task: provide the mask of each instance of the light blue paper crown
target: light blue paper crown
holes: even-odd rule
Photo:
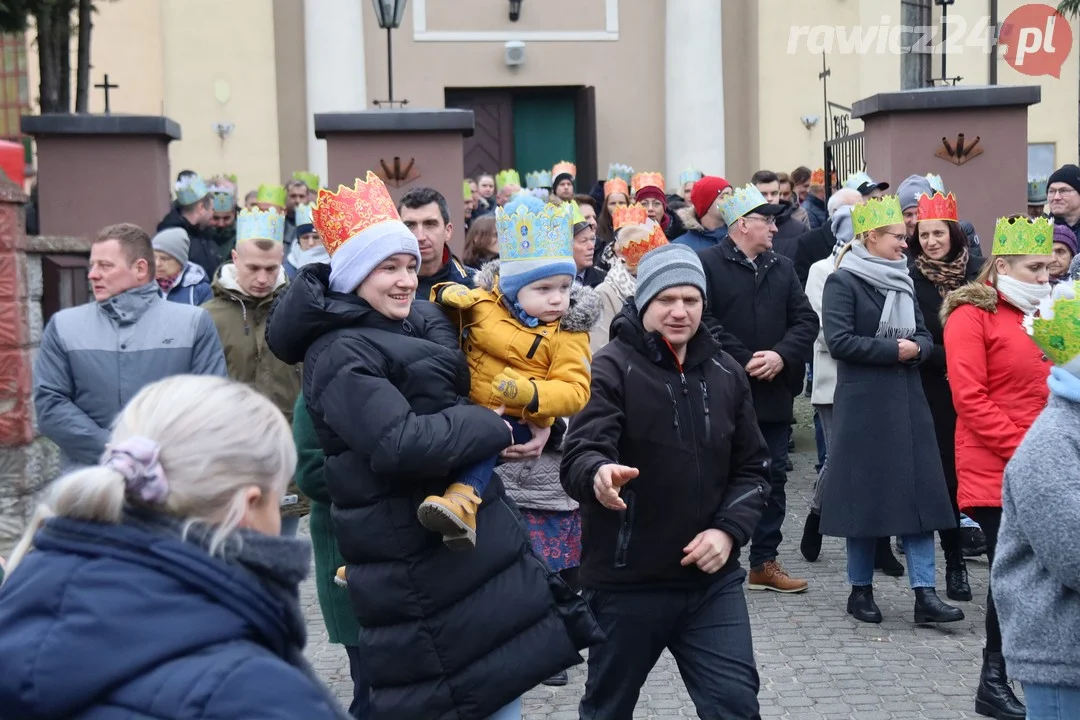
[[[240,210],[237,220],[237,243],[249,240],[269,240],[276,243],[282,243],[284,238],[285,222],[285,216],[273,208],[264,211],[257,208]]]
[[[204,180],[198,176],[185,176],[176,183],[175,187],[177,202],[181,207],[192,205],[203,199],[209,192],[208,188]]]
[[[213,212],[229,212],[236,209],[236,199],[234,194],[227,188],[219,186],[212,186],[208,189],[212,196]]]
[[[295,226],[298,227],[309,224],[313,224],[313,216],[314,204],[310,203],[299,203],[295,209]]]
[[[866,172],[860,171],[848,176],[843,185],[844,188],[858,190],[864,184],[874,184],[872,179]]]
[[[558,206],[547,204],[538,212],[530,211],[525,201],[510,214],[500,208],[496,208],[496,221],[499,244],[500,262],[510,262],[528,260],[553,260],[573,257],[573,237],[571,225],[571,208],[566,202]]]
[[[680,187],[689,182],[696,182],[704,177],[703,173],[701,171],[691,168],[682,172],[679,177],[679,183]]]
[[[629,185],[632,179],[635,170],[630,166],[623,164],[613,163],[609,165],[608,180],[619,178],[625,181]]]
[[[742,217],[756,208],[767,203],[761,192],[752,184],[748,184],[743,187],[736,189],[733,194],[726,196],[721,196],[719,200],[721,211],[726,224],[730,226]]]
[[[552,184],[552,176],[549,170],[531,172],[526,174],[526,187],[531,190],[546,188],[550,188]]]
[[[933,191],[943,194],[946,194],[944,185],[941,176],[933,173],[929,173],[925,176]]]
[[[1047,199],[1048,178],[1040,178],[1036,179],[1029,179],[1028,184],[1028,204],[1034,205],[1045,204]]]

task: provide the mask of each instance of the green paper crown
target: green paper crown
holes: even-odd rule
[[[893,194],[877,198],[868,198],[861,204],[854,207],[851,214],[853,232],[857,236],[868,231],[891,225],[904,223],[903,212],[897,197]]]
[[[999,219],[996,224],[992,252],[996,256],[1019,255],[1052,255],[1054,227],[1051,218],[1031,218],[1014,216]]]
[[[508,185],[515,185],[519,187],[521,186],[521,182],[520,177],[517,171],[513,169],[501,170],[496,176],[496,188],[499,190]]]
[[[313,192],[318,192],[320,184],[320,179],[318,175],[307,171],[297,171],[293,173],[293,179],[301,181]]]
[[[1031,334],[1035,342],[1056,365],[1066,365],[1080,354],[1080,300],[1066,295],[1060,296],[1055,292],[1056,299],[1044,302],[1039,315],[1031,322]]]
[[[286,191],[284,186],[263,184],[259,186],[257,193],[257,202],[279,207],[284,208],[286,204]]]
[[[584,223],[588,223],[580,208],[579,204],[575,201],[570,201],[568,204],[570,208],[571,222],[572,227],[576,229],[579,224]]]
[[[467,180],[463,180],[463,200],[468,201],[472,199],[472,192],[470,182]]]

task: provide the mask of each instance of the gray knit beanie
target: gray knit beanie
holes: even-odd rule
[[[897,190],[897,194],[902,210],[906,210],[918,205],[918,198],[924,194],[931,196],[935,193],[928,179],[922,175],[911,175],[901,182]]]
[[[706,279],[702,264],[696,253],[687,246],[679,244],[667,244],[648,252],[641,260],[638,267],[635,300],[638,311],[643,314],[648,305],[657,295],[670,288],[689,285],[699,289],[704,300],[706,296]]]
[[[153,250],[162,252],[174,258],[183,266],[187,264],[189,256],[190,240],[186,230],[179,227],[172,227],[158,232],[152,239]]]

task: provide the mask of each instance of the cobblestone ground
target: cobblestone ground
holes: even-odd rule
[[[816,458],[806,402],[800,400],[794,466],[788,485],[788,517],[780,556],[791,575],[810,579],[810,591],[801,595],[747,592],[761,683],[761,717],[791,720],[880,720],[976,718],[973,700],[980,668],[988,568],[984,558],[968,562],[974,602],[959,603],[967,617],[963,622],[937,627],[912,625],[913,596],[905,578],[890,578],[877,573],[874,593],[885,619],[881,625],[859,624],[846,614],[847,587],[843,546],[839,540],[826,538],[820,561],[811,564],[804,561],[797,548],[811,492]],[[672,657],[666,652],[644,685],[634,718],[697,717]],[[312,582],[306,583],[302,596],[310,633],[308,656],[319,673],[347,703],[352,691],[344,649],[327,643]],[[575,720],[585,681],[585,665],[570,670],[570,684],[562,688],[539,687],[524,698],[525,720]],[[944,562],[938,553],[938,585],[944,599]]]

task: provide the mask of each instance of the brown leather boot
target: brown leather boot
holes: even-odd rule
[[[419,521],[426,529],[442,534],[444,544],[451,549],[472,549],[476,543],[476,511],[482,500],[472,487],[461,483],[454,483],[448,487],[443,496],[430,496],[418,507],[417,516]]]
[[[800,593],[808,590],[808,580],[791,578],[778,560],[768,561],[757,567],[752,567],[749,576],[748,590],[766,590],[784,593]]]

